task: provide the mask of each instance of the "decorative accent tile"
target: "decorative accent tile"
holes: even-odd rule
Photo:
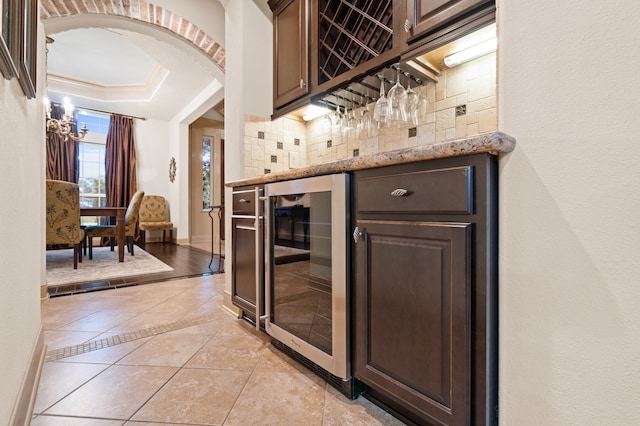
[[[263,131],[258,131],[258,139],[265,139],[265,132]]]
[[[269,174],[271,173],[271,169],[269,169],[265,168],[264,170],[264,174]]]
[[[456,106],[455,111],[455,116],[457,117],[462,116],[466,114],[467,107],[466,104],[462,104],[464,105],[460,105]]]
[[[283,148],[283,142],[277,142],[277,149],[282,150]]]
[[[270,158],[271,163],[277,163],[278,159],[277,161],[277,156],[275,155],[271,155]]]
[[[300,139],[298,138],[294,138],[294,144],[295,146],[299,146],[300,144]]]
[[[408,129],[408,137],[416,137],[417,135],[417,128],[415,127],[413,127]]]
[[[353,149],[353,157],[358,157],[359,155],[359,149]]]
[[[332,147],[332,140],[328,140],[326,143],[327,147],[328,148]]]

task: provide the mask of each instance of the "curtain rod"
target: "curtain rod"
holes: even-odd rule
[[[147,120],[145,117],[140,117],[112,112],[86,107],[82,107],[78,106],[77,109],[81,109],[108,114],[115,114],[130,118],[142,120],[144,121]]]

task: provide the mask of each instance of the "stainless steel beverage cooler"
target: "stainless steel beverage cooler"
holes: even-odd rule
[[[349,253],[348,222],[350,178],[348,174],[329,175],[265,184],[266,207],[265,260],[265,331],[275,339],[274,344],[293,355],[301,355],[306,363],[318,372],[329,374],[328,380],[342,387],[349,387],[351,382],[349,345],[348,278]]]

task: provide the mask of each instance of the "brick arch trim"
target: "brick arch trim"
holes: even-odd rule
[[[210,36],[189,21],[161,7],[142,0],[113,0],[104,2],[92,0],[85,1],[69,0],[41,0],[40,17],[43,21],[52,18],[86,14],[98,14],[124,17],[164,28],[192,43],[207,56],[223,71],[225,70],[225,49]]]

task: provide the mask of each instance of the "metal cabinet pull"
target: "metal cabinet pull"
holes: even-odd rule
[[[409,20],[410,19],[406,19],[404,25],[404,29],[406,33],[410,33],[412,26]]]
[[[391,192],[391,195],[397,197],[402,197],[407,195],[409,191],[405,189],[399,188]]]
[[[357,244],[362,236],[363,236],[363,232],[360,231],[358,227],[356,227],[353,232],[353,237],[354,243],[356,243]]]
[[[237,201],[240,203],[249,203],[252,201],[242,198]]]
[[[304,89],[304,88],[306,85],[305,81],[302,79],[301,78],[299,85],[300,83],[300,88],[303,89]]]

